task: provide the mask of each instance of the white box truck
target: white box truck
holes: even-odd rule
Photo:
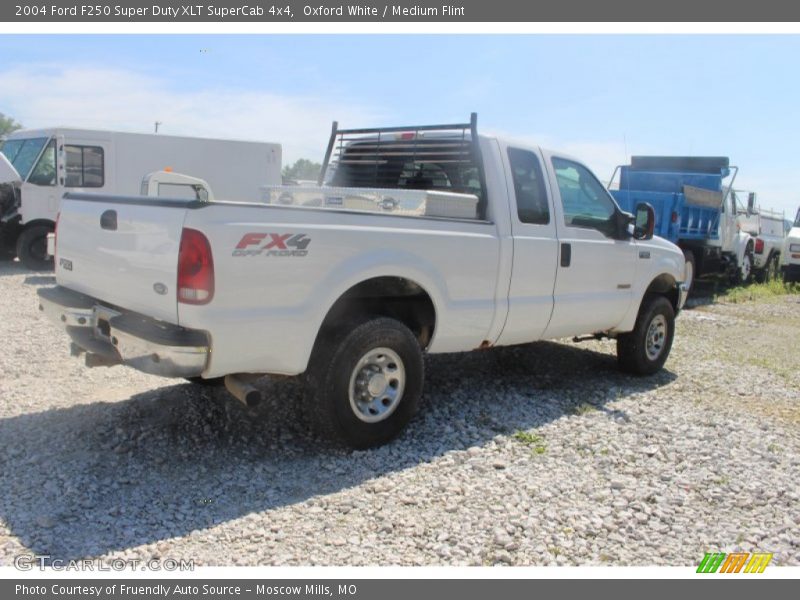
[[[16,131],[3,141],[0,150],[5,159],[0,166],[0,244],[6,251],[15,252],[26,267],[33,269],[46,269],[53,265],[46,252],[46,235],[54,229],[61,199],[65,192],[93,192],[118,195],[139,195],[144,175],[166,168],[206,180],[217,198],[243,202],[259,202],[261,185],[281,184],[281,145],[272,143],[185,137],[56,127],[56,128]]]

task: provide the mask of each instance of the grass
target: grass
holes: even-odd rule
[[[800,284],[796,283],[785,283],[779,280],[775,280],[765,283],[731,287],[719,293],[714,293],[714,302],[738,303],[761,300],[765,300],[789,294],[800,294]]]
[[[544,454],[547,448],[545,442],[544,437],[538,434],[526,431],[518,430],[511,437],[522,444],[531,448],[533,453],[539,455]]]
[[[575,415],[580,416],[587,414],[594,411],[598,410],[596,406],[587,402],[584,402],[572,408],[571,412]]]

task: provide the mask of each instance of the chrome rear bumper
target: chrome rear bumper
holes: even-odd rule
[[[209,354],[209,344],[206,332],[184,328],[152,319],[138,314],[107,307],[90,297],[58,286],[38,290],[39,300],[39,310],[64,329],[73,341],[72,352],[74,356],[86,352],[87,365],[93,366],[123,364],[150,374],[168,377],[198,377],[205,369]]]

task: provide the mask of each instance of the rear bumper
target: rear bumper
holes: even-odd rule
[[[72,351],[74,355],[87,353],[87,365],[106,365],[123,364],[150,374],[168,377],[197,377],[205,370],[209,354],[208,336],[205,332],[188,329],[159,321],[137,314],[105,306],[92,298],[60,286],[39,289],[39,310],[64,329],[73,341]]]

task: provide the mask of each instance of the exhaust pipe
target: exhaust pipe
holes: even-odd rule
[[[249,374],[235,374],[233,375],[226,375],[224,379],[224,383],[227,390],[238,400],[249,408],[253,408],[260,404],[262,400],[262,393],[250,383],[261,376],[257,375]]]

